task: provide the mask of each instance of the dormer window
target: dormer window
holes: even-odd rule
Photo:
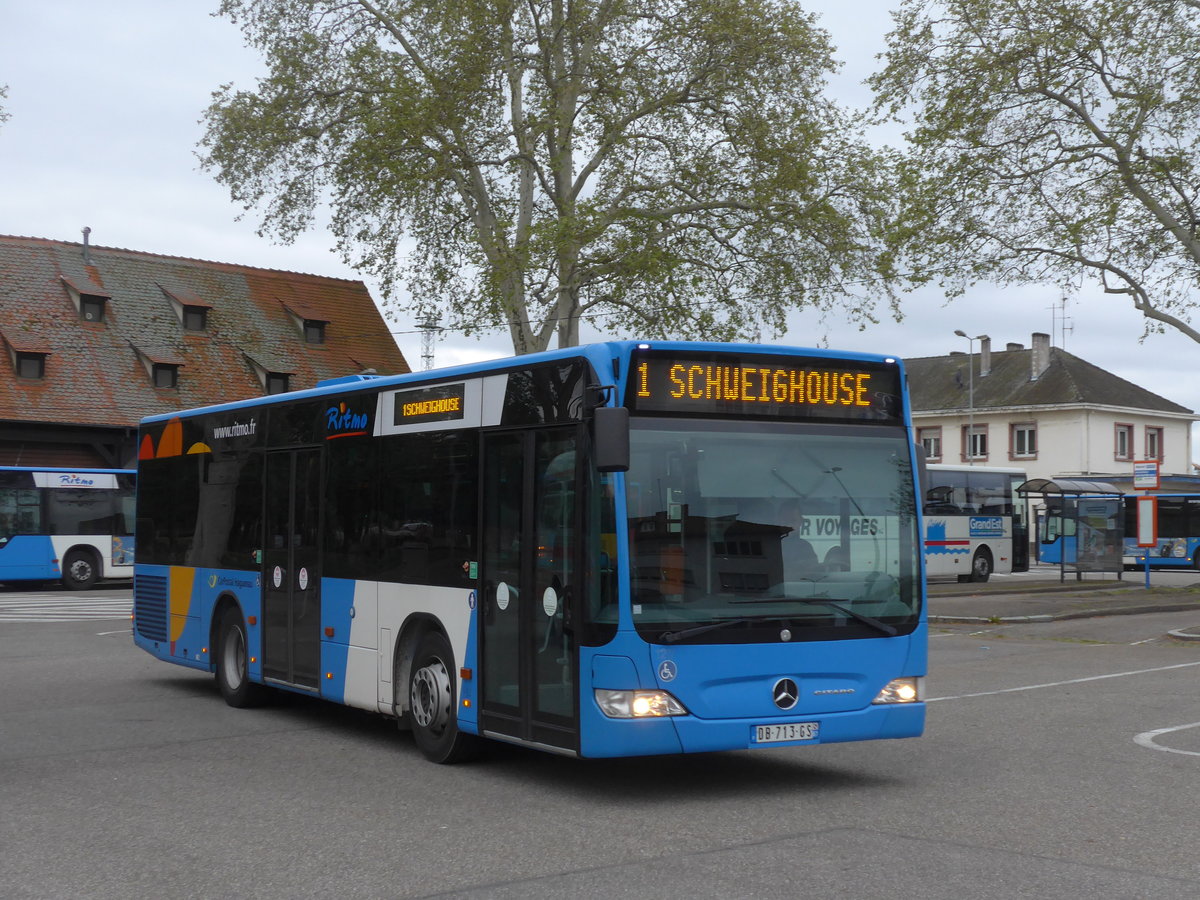
[[[183,309],[183,326],[186,331],[205,331],[207,327],[207,308],[198,306],[185,306]]]
[[[36,333],[27,333],[19,329],[0,334],[0,346],[6,350],[15,375],[18,379],[29,380],[44,380],[46,369],[46,360],[50,353],[50,349],[42,336]]]
[[[170,302],[173,309],[185,332],[205,332],[208,327],[208,315],[212,305],[195,293],[187,289],[177,288],[170,289],[161,285],[158,285]]]
[[[105,318],[105,314],[106,298],[101,296],[82,294],[80,298],[80,316],[84,321],[93,322],[103,322]]]
[[[15,352],[16,373],[19,378],[32,379],[44,379],[46,354],[33,352]]]
[[[172,389],[178,387],[179,372],[185,362],[184,358],[162,350],[144,350],[131,345],[154,387],[159,388]]]
[[[281,305],[296,327],[303,341],[309,345],[322,345],[326,343],[327,335],[327,326],[330,321],[328,313],[321,307],[296,300],[281,301]]]
[[[154,386],[158,388],[176,388],[178,384],[178,375],[179,365],[164,363],[154,363],[152,366],[152,374]]]
[[[303,326],[305,342],[311,344],[323,344],[325,341],[325,334],[326,322],[318,320],[306,319]]]
[[[111,298],[109,294],[88,279],[70,278],[62,275],[62,280],[78,312],[80,319],[87,322],[100,323],[106,321],[108,304]]]
[[[267,355],[262,355],[257,359],[246,354],[246,359],[266,394],[271,395],[288,392],[292,389],[291,382],[291,373],[284,371],[285,360]]]

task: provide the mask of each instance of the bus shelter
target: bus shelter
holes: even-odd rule
[[[1114,486],[1107,483],[1074,479],[1055,479],[1037,478],[1028,480],[1016,489],[1020,496],[1041,495],[1046,503],[1045,532],[1038,537],[1044,543],[1059,542],[1060,582],[1064,581],[1067,570],[1074,571],[1077,580],[1082,580],[1084,573],[1116,573],[1119,580],[1123,575],[1124,529],[1123,494]]]

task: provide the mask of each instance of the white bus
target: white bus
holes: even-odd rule
[[[1026,471],[1015,468],[932,464],[927,466],[928,477],[923,505],[926,577],[956,576],[959,582],[986,582],[993,573],[1005,574],[1029,570],[1028,530],[1023,499],[1015,491],[1026,479]]]
[[[67,589],[82,590],[93,588],[101,578],[129,578],[133,576],[135,470],[0,466],[0,583],[60,580]]]

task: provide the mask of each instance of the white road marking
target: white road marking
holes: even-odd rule
[[[128,619],[132,608],[132,601],[128,598],[97,597],[93,596],[32,598],[26,597],[0,598],[0,622],[21,623],[44,623]]]
[[[1195,756],[1200,756],[1200,751],[1193,751],[1177,749],[1158,745],[1154,740],[1157,736],[1173,732],[1200,727],[1200,722],[1157,729],[1139,734],[1134,737],[1134,742],[1145,748],[1172,753]]]
[[[1073,679],[1056,682],[1030,685],[980,692],[942,697],[927,698],[927,703],[949,700],[956,700],[1042,689],[1089,682],[1151,673],[1189,667],[1200,666],[1200,661],[1165,666]]]

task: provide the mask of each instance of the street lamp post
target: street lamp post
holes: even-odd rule
[[[973,425],[974,406],[973,391],[973,373],[974,341],[986,339],[989,335],[983,334],[972,337],[961,330],[955,330],[954,335],[967,339],[969,343],[968,370],[969,381],[968,390],[969,394],[968,401],[968,429],[966,437],[965,448],[968,465],[973,465],[974,460],[973,443],[974,432]]]

